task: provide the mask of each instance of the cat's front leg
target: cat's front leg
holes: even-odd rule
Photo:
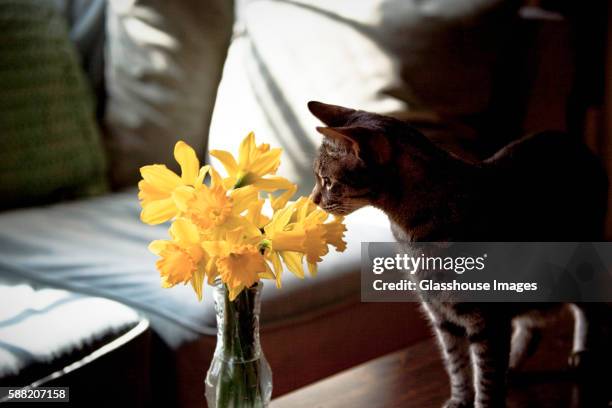
[[[468,338],[473,360],[475,396],[475,408],[505,408],[506,390],[506,381],[508,368],[510,348],[511,322],[506,323],[498,323],[492,326],[482,327],[475,331],[470,332]]]
[[[451,388],[451,398],[445,403],[444,408],[469,408],[473,407],[474,401],[474,390],[472,380],[471,364],[469,346],[465,330],[461,327],[454,324],[448,321],[444,321],[436,324],[436,334],[440,344],[443,354],[446,368],[449,376]]]

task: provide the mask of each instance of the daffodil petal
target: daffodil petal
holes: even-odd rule
[[[155,240],[150,243],[148,247],[149,251],[156,255],[160,255],[163,250],[168,246],[169,242],[165,240]]]
[[[229,176],[235,176],[238,171],[238,165],[235,159],[231,153],[223,150],[212,150],[208,153],[217,159],[222,164],[226,171]]]
[[[153,185],[142,179],[138,184],[139,191],[138,193],[138,197],[141,202],[143,206],[151,202],[163,199],[168,198],[169,194],[170,193],[160,190]]]
[[[295,202],[295,206],[297,210],[296,212],[296,216],[297,220],[304,220],[310,210],[310,203],[313,203],[312,202],[309,198],[305,197],[301,197]]]
[[[262,216],[261,212],[265,201],[258,199],[253,201],[248,204],[247,213],[245,217],[247,220],[258,227],[260,226],[260,221],[262,220]]]
[[[278,252],[272,250],[269,254],[269,258],[272,263],[275,276],[276,276],[276,286],[280,289],[282,285],[281,280],[283,269],[280,258]]]
[[[223,187],[223,180],[217,171],[212,167],[211,167],[209,171],[209,172],[211,176],[211,188],[218,187]]]
[[[213,285],[215,280],[218,275],[218,272],[216,266],[216,258],[214,257],[209,257],[208,261],[207,261],[205,266],[206,274],[208,279],[208,283],[209,285]]]
[[[231,189],[236,183],[237,181],[236,177],[228,177],[224,179],[223,178],[222,186],[227,190]]]
[[[250,204],[258,199],[258,190],[250,186],[239,188],[232,191],[230,195],[233,201],[233,213],[237,215],[241,213],[248,208]]]
[[[178,141],[175,146],[174,151],[174,155],[175,159],[179,164],[181,168],[181,179],[184,184],[194,185],[199,173],[199,161],[194,150],[183,141]]]
[[[228,231],[227,232],[227,241],[235,243],[242,243],[242,239],[244,231],[244,227],[239,227],[232,230]]]
[[[198,176],[194,183],[194,187],[200,187],[203,183],[205,178],[209,171],[211,167],[210,165],[205,165],[200,168]]]
[[[177,208],[171,196],[169,198],[148,203],[142,210],[140,216],[141,221],[150,225],[156,225],[168,221],[177,215]]]
[[[278,176],[272,176],[265,178],[259,178],[253,181],[252,185],[262,190],[267,191],[273,191],[281,189],[291,189],[295,185],[285,178]]]
[[[292,273],[299,278],[302,279],[304,278],[303,261],[303,254],[296,252],[292,252],[286,251],[280,253],[281,256],[284,262]]]
[[[180,218],[175,220],[172,224],[170,228],[170,234],[174,240],[180,243],[189,244],[194,245],[199,244],[200,236],[197,227],[193,223],[188,220],[184,218]]]
[[[206,252],[210,257],[222,257],[226,256],[229,252],[230,246],[226,241],[204,241],[200,244]]]
[[[155,164],[157,165],[150,165],[141,167],[140,170],[141,175],[145,181],[153,186],[157,189],[164,192],[170,193],[181,184],[181,178],[164,165]]]
[[[294,211],[294,207],[287,207],[276,211],[273,216],[271,221],[266,225],[264,229],[267,234],[271,234],[275,232],[283,229],[288,223],[291,218]]]
[[[179,210],[183,212],[187,212],[190,208],[190,204],[195,197],[195,191],[192,187],[186,186],[181,186],[176,189],[172,194],[172,198],[176,206]]]
[[[261,238],[261,232],[257,226],[251,222],[245,217],[241,216],[228,216],[221,227],[216,228],[221,234],[224,232],[240,229],[240,233],[235,236],[241,241],[247,240],[251,240],[251,238]]]
[[[201,301],[203,296],[203,284],[204,278],[206,274],[204,265],[200,265],[194,273],[191,279],[191,284],[193,288],[196,293],[198,300]]]
[[[279,166],[280,162],[280,157],[282,153],[282,148],[276,148],[270,150],[263,154],[254,161],[251,165],[249,169],[252,172],[258,175],[262,176],[275,173]]]
[[[259,273],[259,278],[262,279],[268,279],[275,280],[276,278],[275,274],[273,272],[270,267],[266,262],[265,265],[265,272],[263,272]]]
[[[272,197],[270,198],[270,202],[273,209],[276,210],[285,207],[287,203],[295,193],[297,190],[297,185],[293,185],[283,193],[277,197],[276,198]]]
[[[239,150],[239,167],[244,169],[251,165],[251,153],[255,148],[255,137],[253,132],[250,132],[243,140],[240,145]]]
[[[322,225],[326,221],[329,216],[329,214],[323,210],[322,210],[317,207],[317,209],[311,212],[304,218],[301,221],[304,226],[309,226],[313,227]]]

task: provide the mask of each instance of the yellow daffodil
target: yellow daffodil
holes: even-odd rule
[[[346,244],[343,239],[345,230],[342,217],[336,217],[330,222],[325,223],[329,216],[329,214],[320,208],[307,197],[301,197],[295,204],[296,210],[294,213],[291,221],[298,225],[301,225],[305,232],[306,237],[303,252],[306,257],[309,270],[312,275],[315,275],[317,271],[317,263],[321,261],[321,257],[328,253],[328,245],[334,246],[337,251],[341,252],[345,250]]]
[[[143,178],[139,183],[139,198],[142,206],[141,219],[145,223],[153,225],[162,223],[175,217],[180,213],[172,196],[178,187],[185,186],[197,187],[201,186],[208,170],[209,166],[199,167],[199,162],[193,149],[184,142],[180,141],[175,144],[174,156],[181,168],[181,173],[180,177],[164,165],[151,165],[142,167],[140,171]]]
[[[226,187],[239,187],[254,184],[265,175],[274,174],[280,165],[280,156],[282,152],[281,148],[270,149],[269,144],[260,144],[258,147],[255,143],[254,133],[250,132],[243,140],[240,145],[239,152],[239,158],[237,162],[232,154],[226,151],[220,150],[211,150],[210,154],[221,162],[225,169],[228,175],[226,182]]]
[[[173,240],[157,240],[152,242],[149,246],[150,251],[161,257],[156,264],[161,276],[163,287],[171,287],[179,283],[191,283],[199,299],[202,297],[202,285],[205,274],[205,270],[207,257],[201,246],[201,240],[197,227],[185,219],[176,219],[170,227],[170,234]]]
[[[243,140],[240,144],[238,162],[231,153],[223,150],[211,150],[209,154],[219,160],[224,167],[227,173],[224,183],[226,188],[239,188],[245,186],[253,186],[264,191],[287,190],[284,194],[279,197],[279,201],[272,204],[277,208],[282,207],[298,188],[286,179],[278,176],[266,177],[264,176],[275,174],[280,164],[280,156],[283,150],[279,148],[270,149],[269,144],[265,144],[256,145],[254,133],[250,132]]]
[[[334,245],[338,251],[343,251],[345,247],[343,236],[345,229],[341,218],[334,218],[332,222],[326,223],[329,214],[318,207],[310,200],[304,197],[281,210],[276,211],[270,223],[264,227],[266,240],[265,245],[265,256],[272,264],[277,280],[277,286],[281,287],[281,278],[282,268],[281,259],[290,271],[300,278],[304,277],[303,260],[306,256],[309,272],[314,276],[317,271],[317,263],[321,261],[321,257],[328,253],[328,245]]]
[[[229,230],[239,227],[249,227],[248,220],[240,216],[252,203],[258,201],[258,190],[250,186],[235,189],[228,193],[224,186],[220,177],[214,169],[210,169],[211,179],[210,187],[204,184],[195,188],[184,186],[177,189],[173,195],[174,200],[181,212],[202,230],[207,232],[207,237],[216,239]]]
[[[325,242],[335,247],[340,253],[346,249],[346,243],[344,240],[344,233],[347,229],[343,223],[345,217],[339,216],[333,216],[332,222],[326,222],[329,216],[329,214],[316,205],[309,197],[301,197],[295,204],[297,209],[291,222],[302,222],[309,226],[316,225],[323,225],[325,231],[324,238]]]
[[[234,300],[242,289],[250,287],[254,284],[262,277],[269,277],[270,273],[269,268],[266,263],[263,256],[258,249],[257,244],[259,237],[248,237],[242,227],[236,229],[228,232],[225,240],[217,241],[203,241],[202,246],[208,255],[216,259],[215,264],[219,275],[221,279],[227,286],[230,300]]]
[[[281,262],[281,258],[290,271],[300,278],[304,278],[303,261],[302,263],[303,255],[299,252],[304,250],[306,235],[304,229],[299,226],[288,225],[295,210],[294,204],[283,209],[276,211],[272,219],[264,228],[265,239],[262,243],[262,247],[267,260],[271,261],[276,279],[277,287],[281,287],[281,279],[283,268]]]
[[[305,196],[290,204],[289,200],[297,190],[297,186],[284,178],[274,175],[279,165],[281,149],[272,149],[266,144],[256,145],[252,132],[241,142],[238,161],[226,151],[211,151],[212,155],[221,161],[228,174],[224,179],[212,168],[205,166],[201,168],[194,151],[182,141],[175,145],[174,155],[181,168],[181,177],[160,164],[140,168],[143,179],[139,184],[139,197],[142,206],[141,219],[148,224],[158,224],[175,218],[169,230],[172,239],[153,241],[148,248],[160,257],[156,264],[164,287],[190,282],[200,300],[204,279],[210,284],[220,278],[227,288],[230,300],[234,300],[243,289],[250,287],[261,279],[275,279],[277,286],[281,287],[281,277],[284,266],[299,278],[304,278],[304,259],[312,276],[317,273],[317,265],[328,252],[330,244],[340,251],[345,250],[343,217],[335,217],[329,222],[329,215]],[[209,171],[211,181],[204,184],[204,179]],[[271,218],[264,214],[264,209],[271,211]],[[260,197],[262,192],[268,192],[267,199]]]

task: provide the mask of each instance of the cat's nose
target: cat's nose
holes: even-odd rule
[[[312,201],[316,204],[319,205],[321,200],[321,196],[320,189],[315,185],[309,197],[311,201]]]

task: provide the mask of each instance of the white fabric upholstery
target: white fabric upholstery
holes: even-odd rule
[[[44,288],[39,290],[30,284],[20,284],[3,282],[0,286],[0,378],[16,375],[27,366],[38,363],[46,364],[82,348],[92,342],[137,324],[140,318],[136,311],[117,302],[97,297],[93,297],[58,289]]]
[[[19,210],[0,214],[0,279],[19,279],[67,289],[79,293],[102,296],[120,301],[144,313],[149,319],[153,327],[172,347],[203,334],[213,335],[217,332],[210,288],[206,289],[203,302],[199,303],[190,286],[178,286],[171,289],[161,289],[159,275],[155,268],[156,257],[146,249],[150,240],[166,238],[167,226],[150,226],[142,224],[138,218],[139,208],[135,190],[92,199],[38,208]],[[302,318],[306,315],[359,297],[360,241],[388,241],[393,240],[384,214],[372,209],[366,209],[347,218],[348,249],[343,253],[330,252],[320,266],[318,277],[301,280],[285,271],[283,289],[277,290],[271,282],[264,286],[262,325]]]

